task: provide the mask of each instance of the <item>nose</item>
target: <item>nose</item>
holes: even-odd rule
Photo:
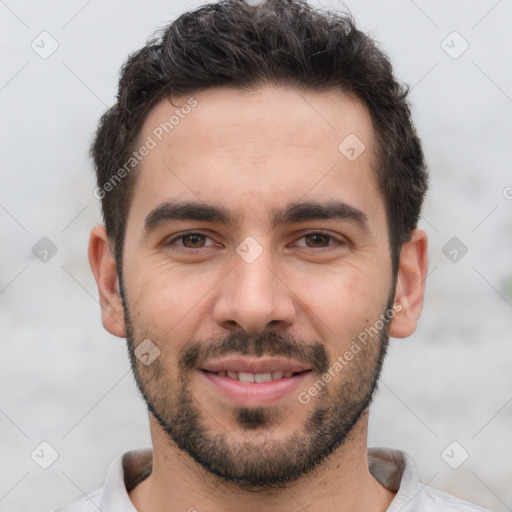
[[[270,327],[284,329],[293,325],[296,315],[296,302],[294,298],[294,294],[287,283],[282,268],[272,255],[270,249],[265,249],[252,263],[238,254],[234,255],[234,266],[220,283],[219,294],[214,306],[214,320],[221,328],[233,331],[242,329],[248,333],[259,333]]]

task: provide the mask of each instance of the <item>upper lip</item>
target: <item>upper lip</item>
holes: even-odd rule
[[[281,357],[263,357],[255,358],[239,356],[229,356],[227,357],[218,359],[204,364],[200,369],[212,372],[227,371],[231,371],[253,373],[269,373],[275,371],[283,371],[300,372],[311,369],[296,361]]]

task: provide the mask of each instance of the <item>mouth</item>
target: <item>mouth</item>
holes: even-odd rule
[[[231,405],[235,404],[241,406],[262,406],[271,404],[292,394],[313,370],[299,363],[285,358],[251,358],[239,356],[233,356],[214,361],[204,365],[199,372],[205,377],[209,387],[213,393]]]
[[[272,372],[256,373],[238,371],[222,370],[215,372],[203,369],[203,371],[222,377],[226,377],[230,379],[248,383],[258,383],[269,382],[283,379],[284,378],[289,378],[295,375],[300,375],[311,370],[306,370],[299,372],[277,370]]]

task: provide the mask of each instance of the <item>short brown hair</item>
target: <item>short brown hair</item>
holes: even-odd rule
[[[149,111],[162,99],[193,94],[216,86],[227,86],[242,89],[254,88],[262,84],[286,85],[312,91],[339,90],[352,93],[364,102],[371,115],[378,149],[378,182],[386,205],[393,269],[397,271],[401,246],[410,236],[418,221],[428,181],[422,149],[411,120],[410,108],[406,99],[408,90],[395,79],[388,57],[371,38],[357,29],[350,15],[321,11],[300,0],[267,0],[254,5],[242,0],[223,0],[183,14],[166,28],[161,35],[130,56],[122,68],[116,103],[102,117],[91,149],[108,237],[114,244],[116,260],[120,271],[127,216],[136,175],[132,173],[123,173],[123,179],[113,181],[136,148],[141,129]]]

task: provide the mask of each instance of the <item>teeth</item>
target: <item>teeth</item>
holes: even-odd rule
[[[273,380],[278,380],[282,378],[291,377],[294,373],[291,371],[276,371],[264,373],[255,373],[245,372],[227,371],[223,370],[215,373],[220,376],[226,376],[232,379],[237,380],[244,382],[251,383],[256,383],[269,382]]]
[[[270,372],[268,373],[264,373],[254,374],[254,382],[258,383],[259,382],[267,382],[272,381],[272,376]]]
[[[238,379],[242,382],[246,382],[250,383],[254,382],[255,374],[244,372],[238,372]]]

